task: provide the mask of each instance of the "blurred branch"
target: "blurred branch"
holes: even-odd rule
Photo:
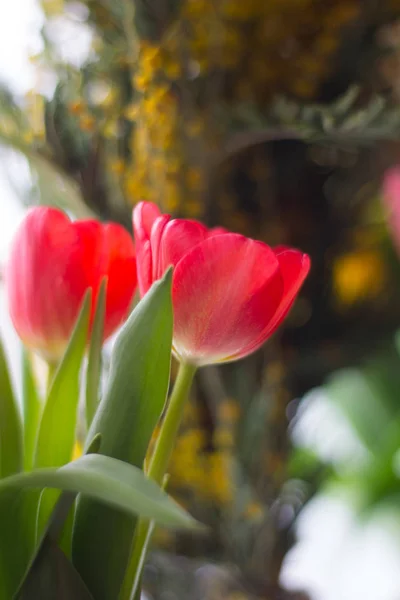
[[[6,89],[0,87],[0,144],[23,154],[37,175],[36,183],[40,193],[40,201],[46,204],[52,204],[69,209],[78,217],[84,217],[93,216],[93,212],[86,206],[80,193],[78,183],[68,176],[62,168],[43,152],[36,150],[34,145],[29,139],[31,134],[29,122],[23,112]]]
[[[283,97],[277,98],[265,112],[252,105],[244,104],[233,107],[230,111],[230,127],[231,133],[225,145],[225,151],[228,155],[252,145],[275,139],[297,139],[349,145],[361,145],[370,144],[378,140],[395,139],[400,135],[400,108],[381,96],[374,96],[365,106],[360,106],[360,89],[353,85],[345,94],[331,104],[302,104]]]

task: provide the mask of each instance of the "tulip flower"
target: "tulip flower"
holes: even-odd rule
[[[133,218],[136,246],[139,290],[143,296],[154,281],[160,277],[171,264],[174,268],[172,294],[174,313],[174,353],[181,362],[198,366],[236,360],[246,356],[258,349],[276,330],[288,313],[310,268],[310,261],[307,255],[295,249],[284,247],[273,249],[265,244],[219,228],[210,230],[195,220],[171,219],[170,215],[162,215],[154,203],[140,202],[134,210]]]
[[[383,202],[386,210],[386,214],[389,230],[394,244],[398,254],[400,254],[400,167],[396,166],[386,171],[383,182]]]
[[[135,251],[132,238],[124,228],[114,223],[103,224],[95,220],[70,221],[67,215],[56,209],[45,207],[35,207],[28,212],[19,227],[12,242],[10,254],[5,273],[6,290],[11,318],[17,332],[25,344],[40,353],[43,357],[52,362],[59,360],[68,342],[87,289],[92,288],[92,303],[91,318],[93,318],[99,289],[102,279],[107,277],[106,309],[104,327],[104,339],[108,338],[123,322],[128,314],[137,283]]]

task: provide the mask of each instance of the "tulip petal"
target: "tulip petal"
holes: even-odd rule
[[[25,342],[38,349],[49,349],[49,345],[55,348],[64,342],[68,327],[72,327],[79,305],[75,305],[73,301],[66,303],[64,298],[69,298],[69,283],[64,276],[69,260],[79,253],[76,234],[71,228],[68,217],[58,210],[45,207],[38,207],[29,211],[15,234],[7,265],[6,278],[9,309],[11,318],[18,333]],[[59,315],[60,298],[64,307],[63,315]]]
[[[400,168],[397,166],[386,171],[383,182],[383,201],[386,212],[386,216],[392,239],[398,253],[400,252]]]
[[[102,277],[107,276],[108,280],[107,284],[106,305],[104,336],[105,339],[111,335],[124,321],[128,315],[137,283],[137,272],[135,250],[132,238],[126,230],[118,224],[110,223],[103,226],[103,246],[104,260],[108,262],[107,267],[96,282],[96,301]],[[96,305],[94,303],[93,312]]]
[[[151,231],[154,223],[161,214],[158,208],[155,204],[148,202],[140,202],[135,208],[133,212],[133,225],[136,243],[137,263],[137,270],[138,284],[141,297],[147,292],[151,285],[152,281],[152,250],[150,242]]]
[[[133,223],[135,231],[137,230],[139,236],[144,236],[149,240],[154,221],[162,215],[157,205],[151,202],[141,201],[143,202],[138,203],[133,212]]]
[[[269,335],[279,326],[290,310],[305,279],[309,272],[311,265],[310,259],[308,255],[294,249],[289,249],[283,246],[281,250],[274,249],[279,263],[284,285],[283,297],[278,309],[270,325]]]
[[[159,255],[155,257],[155,262],[159,268],[157,278],[161,277],[162,275],[170,265],[175,266],[184,255],[195,246],[209,237],[209,232],[206,226],[199,222],[194,220],[174,219],[166,223],[163,229],[161,243],[159,246]],[[152,249],[156,248],[152,236]]]
[[[128,233],[118,225],[104,225],[94,220],[70,222],[66,214],[56,209],[35,206],[27,215],[18,229],[13,242],[7,267],[7,291],[11,318],[18,333],[25,343],[40,352],[49,359],[56,360],[64,350],[71,333],[87,288],[93,288],[93,309],[101,280],[104,276],[108,277],[105,335],[110,335],[127,315],[136,284],[136,274],[134,245]]]
[[[163,271],[160,265],[161,244],[164,230],[171,218],[170,215],[165,214],[159,217],[154,223],[152,229],[150,241],[151,245],[152,260],[151,283],[158,279],[163,275]]]
[[[127,316],[137,282],[135,250],[132,238],[126,230],[120,225],[113,223],[102,224],[94,220],[83,220],[72,223],[71,226],[77,233],[81,250],[80,265],[72,262],[67,266],[71,272],[70,278],[74,296],[82,297],[87,287],[92,287],[92,318],[95,310],[100,284],[103,278],[107,277],[106,308],[104,330],[104,340],[108,337],[120,326]],[[81,276],[77,277],[78,272]]]
[[[283,321],[289,312],[293,305],[297,295],[308,273],[311,265],[309,256],[297,250],[289,248],[285,246],[281,246],[274,249],[279,264],[283,282],[283,292],[280,304],[272,318],[260,336],[255,341],[243,350],[245,354],[253,352],[263,345],[264,342],[273,334]]]
[[[266,245],[236,234],[223,234],[208,238],[190,250],[176,265],[173,281],[174,329],[174,349],[181,359],[201,365],[222,361],[231,360],[244,355],[243,349],[251,345],[267,327],[278,308],[284,288],[277,257],[271,248]]]

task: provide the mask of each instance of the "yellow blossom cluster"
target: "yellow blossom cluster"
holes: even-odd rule
[[[382,291],[385,285],[387,272],[384,260],[380,253],[375,250],[369,249],[360,249],[343,255],[336,259],[333,271],[333,280],[336,297],[339,305],[347,308],[364,301],[376,298]]]
[[[206,451],[204,447],[204,433],[199,429],[192,429],[182,434],[177,442],[170,468],[170,489],[179,494],[179,491],[185,491],[193,494],[197,501],[206,501],[214,503],[220,506],[224,506],[232,502],[233,488],[231,469],[232,469],[232,457],[230,453],[224,450]]]
[[[132,204],[145,197],[157,202],[166,210],[192,217],[201,217],[212,155],[220,150],[226,131],[213,112],[216,103],[250,102],[264,104],[275,94],[281,92],[304,98],[313,97],[328,74],[344,28],[355,22],[361,11],[361,0],[283,0],[267,2],[263,0],[222,0],[216,3],[211,0],[183,0],[180,14],[159,43],[141,42],[132,79],[134,99],[124,113],[134,123],[130,146],[131,162],[127,166],[125,176],[125,194]]]
[[[200,140],[204,144],[203,136],[207,130],[205,115],[199,109],[188,111],[182,110],[183,105],[181,95],[174,83],[181,77],[184,64],[178,57],[179,53],[175,47],[176,37],[172,36],[163,46],[142,42],[139,49],[137,66],[132,79],[132,85],[135,92],[134,100],[124,110],[125,118],[133,123],[130,145],[131,163],[127,168],[125,175],[125,194],[132,203],[144,198],[157,202],[166,210],[173,213],[180,212],[185,201],[185,215],[199,218],[202,208],[200,199],[204,190],[204,172],[197,160],[199,153],[191,159],[191,149]],[[202,148],[198,144],[197,149],[201,155]]]
[[[91,0],[86,0],[90,17],[98,29],[93,42],[93,50],[101,62],[110,46],[102,34],[108,24],[119,37],[118,44],[113,44],[112,74],[100,69],[95,74],[103,73],[104,81],[93,82],[100,100],[93,101],[87,92],[69,103],[69,109],[84,134],[99,134],[107,142],[101,147],[107,154],[104,163],[109,182],[117,182],[124,197],[131,205],[142,199],[154,200],[166,211],[194,218],[204,218],[205,201],[209,196],[216,156],[220,156],[230,126],[221,117],[221,107],[231,104],[243,103],[265,105],[279,92],[302,99],[315,99],[324,81],[329,77],[343,36],[351,34],[351,27],[358,22],[363,8],[362,0],[200,0],[183,0],[177,13],[158,41],[143,40],[138,35],[132,42],[124,29],[113,23],[108,10]],[[225,193],[223,184],[215,202],[225,202],[227,209],[221,211],[230,228],[247,233],[246,216],[232,209],[234,200],[232,191]],[[58,14],[64,4],[64,0],[41,0],[48,14]],[[251,180],[259,181],[261,172],[249,174]],[[383,0],[386,8],[399,0]],[[126,85],[129,72],[131,89]],[[111,89],[104,95],[107,84]]]
[[[234,493],[233,468],[236,424],[240,416],[240,407],[234,399],[226,399],[218,406],[217,424],[212,437],[212,449],[207,447],[206,433],[200,426],[200,418],[199,413],[194,404],[188,404],[185,411],[183,430],[177,442],[172,458],[170,468],[170,489],[177,494],[184,492],[194,496],[198,501],[209,502],[221,507],[226,507],[231,504]]]

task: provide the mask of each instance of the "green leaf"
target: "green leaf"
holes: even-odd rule
[[[0,600],[10,600],[14,596],[23,579],[29,564],[34,557],[35,552],[27,532],[27,524],[32,520],[30,496],[37,496],[36,488],[52,487],[66,491],[81,492],[102,502],[108,503],[117,509],[132,514],[142,514],[164,525],[174,527],[196,527],[197,523],[151,480],[147,479],[141,470],[126,463],[105,456],[90,454],[59,468],[40,469],[11,476],[0,481]],[[30,511],[27,515],[26,508]]]
[[[101,373],[102,359],[102,349],[104,326],[104,322],[106,306],[106,297],[107,281],[103,279],[99,290],[95,315],[91,332],[88,359],[86,378],[86,419],[87,427],[89,427],[92,421],[98,405],[99,399],[99,386]]]
[[[6,477],[23,469],[23,439],[21,419],[16,400],[12,389],[9,371],[2,342],[0,338],[0,477]]]
[[[158,524],[170,527],[198,527],[195,521],[153,481],[146,477],[142,470],[122,461],[106,456],[98,454],[89,454],[58,468],[51,468],[36,469],[30,472],[20,473],[0,480],[0,497],[14,491],[18,492],[26,488],[53,488],[61,490],[82,493],[112,506],[121,511],[155,520]]]
[[[79,395],[79,374],[86,345],[91,303],[91,293],[89,289],[86,295],[70,341],[63,358],[57,370],[50,389],[40,424],[35,456],[35,467],[59,466],[68,462],[72,455],[75,437],[75,433]]]
[[[12,599],[22,579],[33,554],[35,546],[35,534],[36,512],[38,500],[38,492],[34,490],[11,489],[0,494],[0,600],[8,600]],[[0,481],[7,481],[6,479]]]
[[[18,600],[94,600],[91,596],[76,570],[62,551],[52,539],[46,536],[46,537],[29,575],[18,597]]]
[[[23,586],[30,575],[31,569],[35,566],[35,562],[39,554],[47,536],[54,540],[59,542],[60,549],[69,557],[71,552],[67,553],[64,546],[70,549],[75,501],[77,493],[68,491],[61,494],[43,531],[39,542],[29,558],[29,563],[26,569],[26,574],[21,583]],[[97,435],[90,443],[86,454],[96,453],[100,450],[101,436]]]
[[[60,496],[42,534],[42,537],[40,541],[36,546],[34,551],[31,556],[23,578],[20,584],[16,595],[19,597],[19,590],[25,588],[26,583],[31,577],[31,573],[36,570],[39,556],[46,542],[46,538],[56,541],[59,540],[61,532],[62,532],[66,521],[69,517],[73,508],[76,496],[76,492],[63,492]],[[39,571],[43,568],[41,565]]]
[[[91,304],[91,293],[89,289],[86,294],[73,332],[70,341],[52,382],[41,420],[38,434],[34,464],[36,468],[42,467],[61,466],[71,460],[75,439],[77,420],[77,411],[80,391],[79,380],[81,366],[86,346]],[[42,530],[54,506],[58,494],[44,492],[40,500],[40,514],[38,520],[38,534]]]
[[[75,515],[75,499],[73,503],[65,521],[63,525],[62,531],[60,536],[56,536],[59,540],[59,546],[63,551],[68,558],[71,558],[72,542],[72,534]],[[101,435],[96,435],[91,442],[86,450],[86,454],[98,453],[100,449],[101,443]],[[54,510],[50,519],[53,520],[54,514]]]
[[[156,282],[132,313],[117,339],[112,357],[108,385],[92,424],[88,439],[92,440],[96,433],[101,433],[101,453],[125,461],[142,468],[148,445],[165,403],[169,383],[173,319],[171,295],[171,272],[167,272],[161,281]],[[73,537],[73,562],[96,600],[117,598],[122,581],[134,532],[135,520],[84,497],[78,500]]]
[[[33,462],[35,447],[42,407],[40,398],[39,397],[28,351],[25,348],[23,352],[22,377],[23,391],[22,395],[23,409],[24,439],[24,470],[31,470],[33,466]]]

